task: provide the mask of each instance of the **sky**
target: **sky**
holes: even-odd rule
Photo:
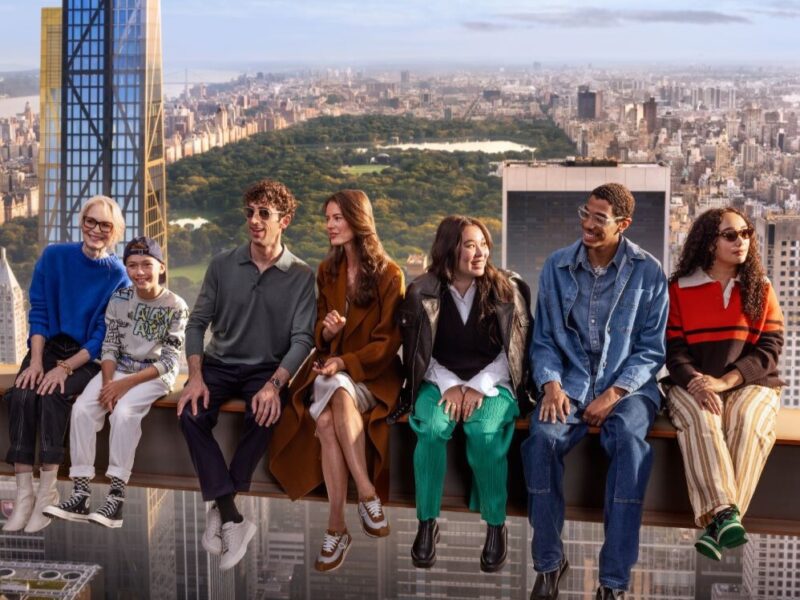
[[[506,0],[502,2],[467,0],[201,0],[162,0],[162,25],[165,69],[252,67],[256,65],[285,64],[315,66],[420,65],[426,63],[498,64],[571,63],[668,62],[694,64],[736,63],[800,63],[800,0],[736,0],[624,2]],[[0,70],[36,69],[39,61],[40,7],[60,5],[52,0],[0,0]]]

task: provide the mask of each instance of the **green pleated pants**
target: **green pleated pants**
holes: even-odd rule
[[[479,510],[482,517],[490,526],[504,524],[506,516],[508,467],[507,454],[513,437],[515,420],[519,413],[517,401],[509,390],[498,386],[499,394],[494,397],[485,397],[482,404],[463,425],[466,438],[466,455],[474,476],[469,508],[475,511]],[[425,381],[420,388],[409,423],[417,437],[414,457],[417,515],[419,521],[439,517],[446,467],[446,447],[457,424],[444,413],[444,405],[437,405],[441,397],[438,387]]]

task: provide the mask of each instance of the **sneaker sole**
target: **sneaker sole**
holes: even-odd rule
[[[704,540],[699,540],[695,542],[695,548],[697,552],[704,556],[708,558],[716,561],[720,561],[722,555],[720,551],[716,549],[713,545],[708,542]]]
[[[95,524],[109,528],[121,528],[123,523],[123,519],[110,519],[96,513],[92,513],[87,517],[87,521],[91,522]]]
[[[59,519],[72,522],[84,523],[88,521],[88,514],[85,515],[66,511],[54,506],[49,506],[42,510],[42,514],[52,519]]]
[[[320,563],[316,561],[314,567],[316,571],[324,573],[329,573],[341,567],[344,562],[352,544],[352,537],[351,542],[347,545],[338,561],[334,563]]]
[[[371,529],[367,527],[363,520],[361,520],[361,528],[365,535],[372,538],[379,538],[386,537],[390,535],[390,527],[391,526],[387,525],[383,528],[379,529]]]
[[[220,563],[220,570],[228,570],[234,567],[239,563],[246,553],[249,544],[258,529],[254,523],[249,523],[243,540],[239,550],[230,560],[230,564],[224,566]]]
[[[426,569],[430,569],[435,565],[436,561],[436,556],[435,545],[439,543],[440,537],[440,532],[438,529],[434,537],[434,554],[432,558],[427,561],[423,561],[416,558],[412,552],[411,556],[412,560],[412,564],[417,568]]]
[[[735,548],[747,542],[746,531],[742,525],[738,523],[732,523],[721,530],[718,535],[718,542],[721,547],[726,548]]]

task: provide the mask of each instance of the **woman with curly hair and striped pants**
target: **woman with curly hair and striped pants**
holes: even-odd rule
[[[670,308],[667,332],[667,363],[669,378],[665,382],[671,419],[677,428],[696,525],[706,528],[695,544],[697,551],[714,560],[720,560],[722,551],[746,543],[748,539],[741,520],[747,509],[775,438],[776,415],[780,405],[780,381],[777,366],[783,343],[783,317],[774,290],[765,276],[760,260],[753,226],[744,214],[733,208],[707,210],[696,219],[688,235],[677,268],[670,281]]]

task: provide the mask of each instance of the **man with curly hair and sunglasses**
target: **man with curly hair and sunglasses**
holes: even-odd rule
[[[746,543],[748,539],[740,519],[747,509],[776,436],[775,429],[782,383],[777,367],[783,344],[783,317],[775,292],[764,274],[752,225],[744,214],[734,208],[710,209],[699,216],[690,229],[675,272],[670,279],[670,308],[667,332],[667,363],[669,378],[664,382],[670,416],[678,432],[678,439],[684,461],[688,490],[697,526],[705,529],[694,545],[699,553],[713,560],[720,561],[723,551]]]
[[[234,498],[237,493],[249,490],[252,474],[260,458],[266,453],[272,432],[287,399],[286,386],[291,376],[300,366],[314,344],[313,332],[316,317],[315,276],[310,267],[291,253],[282,240],[282,235],[291,222],[298,204],[290,189],[277,181],[266,179],[251,185],[243,195],[243,211],[250,240],[234,249],[222,252],[211,260],[186,328],[186,353],[189,369],[188,380],[178,403],[177,412],[200,483],[204,500],[213,502],[207,513],[202,545],[209,553],[219,555],[221,570],[230,569],[240,561],[256,530],[255,524],[243,518],[237,509]],[[227,463],[212,433],[221,405],[232,397],[245,400],[244,430],[231,462]],[[204,333],[211,326],[211,342],[204,348]]]
[[[546,260],[540,279],[533,338],[530,351],[535,384],[542,397],[530,419],[530,435],[521,448],[529,494],[529,519],[533,527],[532,556],[537,575],[531,595],[533,600],[557,599],[559,582],[568,567],[561,539],[565,508],[563,491],[564,457],[584,436],[590,426],[599,428],[601,445],[610,459],[606,482],[604,519],[605,541],[600,553],[598,600],[623,599],[629,584],[631,569],[637,560],[643,500],[652,465],[652,451],[645,438],[660,406],[660,397],[655,376],[664,363],[668,295],[666,277],[657,260],[623,235],[631,224],[636,201],[628,189],[613,182],[594,189],[585,205],[578,207],[582,238],[555,253]]]

